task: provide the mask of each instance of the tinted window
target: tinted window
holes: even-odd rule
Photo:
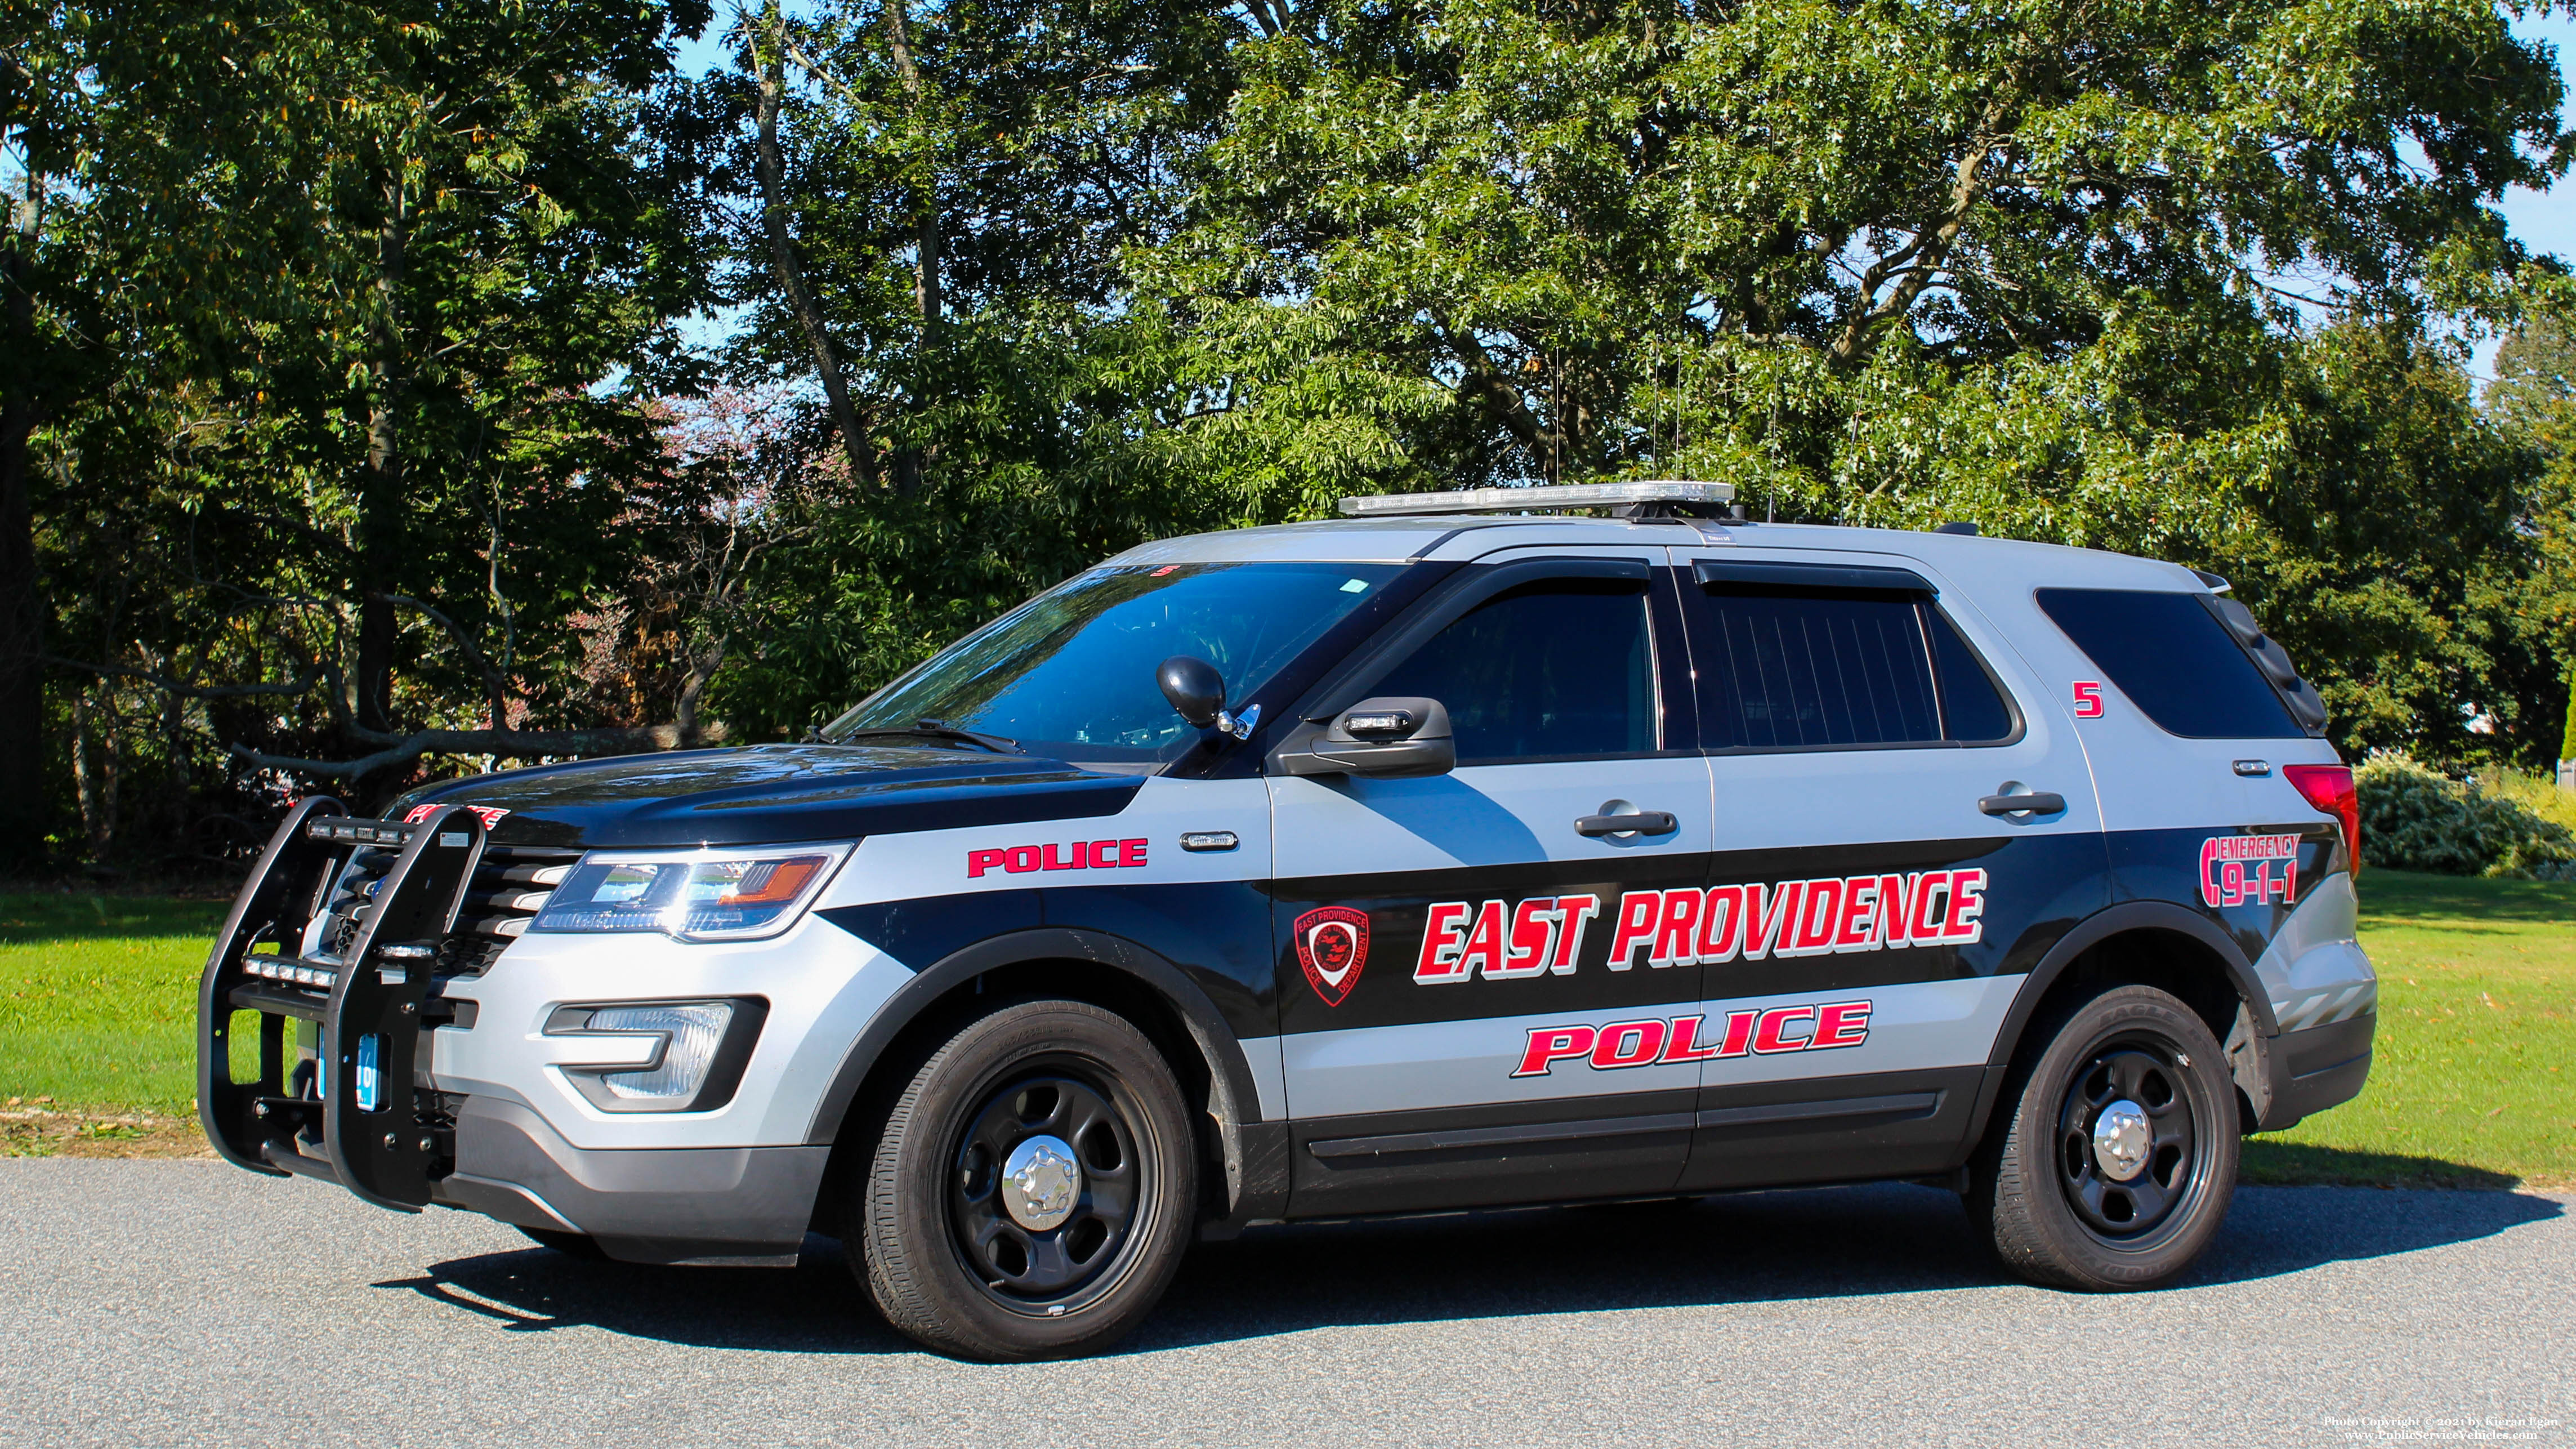
[[[1552,756],[1591,756],[1647,752],[1658,748],[1652,658],[1643,586],[1619,581],[1559,581],[1502,594],[1451,624],[1368,690],[1373,695],[1428,697],[1440,701],[1449,713],[1461,763]]]
[[[2129,700],[2167,733],[2194,738],[2291,738],[2303,735],[2256,666],[2196,595],[2169,592],[2045,589],[2037,591],[2038,604]]]
[[[1188,653],[1214,662],[1239,705],[1325,631],[1394,579],[1399,565],[1264,562],[1114,567],[1091,570],[1040,595],[967,637],[824,728],[832,740],[870,729],[903,729],[925,718],[1012,738],[1034,753],[1081,760],[1169,759],[1201,738],[1162,697],[1154,672],[1164,658]]]
[[[2010,708],[1981,660],[1940,610],[1926,606],[1924,612],[1928,619],[1944,715],[1945,735],[1952,740],[1969,743],[2004,740],[2014,733],[2014,722]]]
[[[1707,703],[1706,739],[1709,747],[1755,750],[2001,740],[2013,734],[2013,715],[1980,661],[1946,618],[1921,594],[1888,590],[1782,588],[1763,584],[1710,584],[1702,617],[1708,626],[1700,669]]]

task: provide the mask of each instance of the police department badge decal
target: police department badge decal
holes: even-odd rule
[[[1327,1006],[1338,1006],[1350,995],[1364,967],[1371,935],[1367,913],[1346,907],[1320,907],[1298,916],[1291,926],[1297,954],[1307,980]]]

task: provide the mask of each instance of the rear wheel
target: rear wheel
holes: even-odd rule
[[[2165,991],[2124,985],[2067,1011],[2034,1056],[2018,1064],[1999,1120],[1972,1165],[1969,1208],[2004,1268],[2034,1283],[2090,1292],[2160,1287],[2184,1272],[2210,1243],[2226,1213],[2237,1173],[2239,1142],[2233,1086],[2219,1044],[2195,1012]]]
[[[997,1361],[1060,1357],[1098,1351],[1133,1329],[1166,1289],[1188,1244],[1197,1189],[1190,1117],[1173,1074],[1151,1043],[1130,1024],[1097,1007],[1070,1001],[1036,1001],[1006,1007],[963,1028],[922,1063],[886,1117],[847,1235],[870,1293],[893,1326],[938,1351]]]

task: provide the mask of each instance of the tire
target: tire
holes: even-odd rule
[[[1168,1288],[1193,1233],[1198,1173],[1192,1121],[1173,1073],[1152,1044],[1126,1020],[1086,1003],[1044,999],[1007,1006],[965,1026],[928,1056],[892,1104],[849,1210],[853,1266],[890,1325],[936,1351],[976,1360],[1015,1361],[1075,1356],[1100,1351],[1135,1328]]]
[[[595,1240],[588,1235],[557,1230],[518,1226],[517,1230],[536,1244],[569,1257],[585,1261],[602,1262],[608,1261],[607,1255]]]
[[[2165,991],[2122,985],[2058,1014],[2053,1032],[2033,1034],[2007,1085],[1999,1119],[1971,1163],[1967,1209],[2004,1270],[2035,1284],[2081,1291],[2127,1291],[2161,1287],[2185,1272],[2208,1246],[2225,1217],[2236,1179],[2240,1142],[2234,1086],[2220,1046],[2196,1013]]]

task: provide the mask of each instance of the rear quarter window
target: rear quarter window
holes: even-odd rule
[[[2040,607],[2124,696],[2161,729],[2180,737],[2224,739],[2302,738],[2306,736],[2251,659],[2197,595],[2173,592],[2050,588],[2035,591]]]

